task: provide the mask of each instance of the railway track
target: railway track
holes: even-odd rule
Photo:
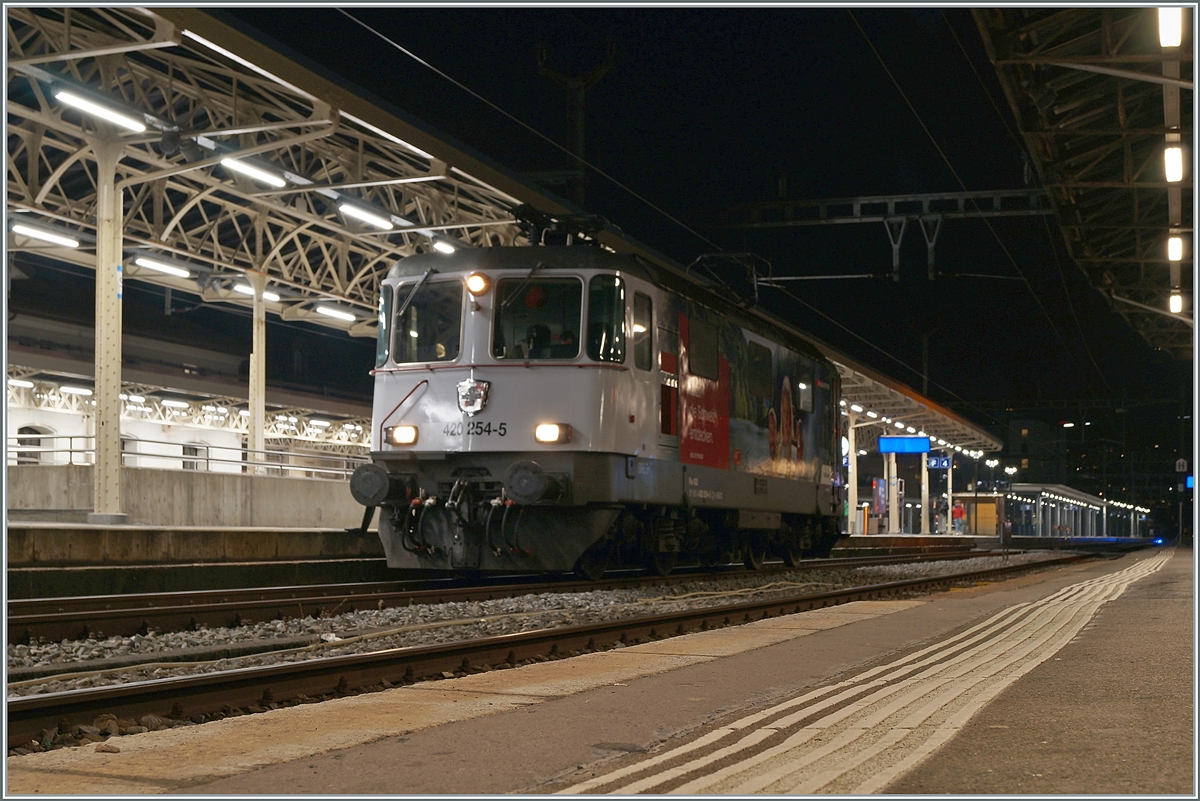
[[[87,689],[10,698],[7,705],[9,748],[15,748],[39,739],[49,730],[67,733],[80,725],[90,725],[101,714],[136,720],[150,714],[176,720],[201,720],[333,697],[485,669],[603,649],[622,642],[627,644],[860,600],[874,599],[916,591],[927,591],[1081,560],[1089,557],[1073,554],[1042,561],[864,586],[587,624],[545,629],[441,644],[394,648],[362,654],[316,658],[303,661]]]
[[[7,601],[8,643],[28,643],[34,639],[53,641],[84,639],[90,636],[129,636],[155,631],[184,631],[204,627],[236,627],[250,621],[327,616],[367,608],[385,608],[414,604],[465,602],[550,592],[561,593],[673,583],[730,571],[727,567],[716,571],[681,571],[666,577],[648,576],[634,571],[608,576],[599,581],[531,581],[526,577],[500,579],[471,585],[460,579],[383,582],[114,595],[12,600]],[[799,568],[828,569],[970,558],[983,555],[974,551],[802,560]],[[770,564],[760,574],[766,575],[795,569]]]

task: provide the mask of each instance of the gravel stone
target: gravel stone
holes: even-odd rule
[[[8,645],[7,667],[64,666],[59,676],[8,684],[8,697],[113,685],[402,647],[444,643],[559,626],[591,623],[782,596],[805,591],[813,592],[1047,560],[1056,555],[1037,552],[975,558],[853,568],[803,569],[767,574],[744,572],[695,578],[675,584],[569,593],[547,593],[482,601],[413,605],[381,609],[365,609],[327,617],[247,622],[237,627],[201,628],[195,631],[165,632],[149,631],[144,635]],[[237,657],[193,662],[153,662],[155,654],[241,643],[291,640],[309,636],[314,643],[300,647],[276,646],[283,649]],[[120,721],[104,715],[93,723],[100,734],[111,735],[156,729],[147,721]],[[147,663],[88,675],[71,675],[90,670],[88,663],[125,654],[146,657]],[[246,714],[227,707],[223,716]],[[53,739],[59,732],[51,730],[43,742]]]

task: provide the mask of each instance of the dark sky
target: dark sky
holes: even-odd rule
[[[684,264],[715,250],[752,251],[771,260],[776,275],[889,273],[892,253],[882,224],[793,229],[767,234],[717,231],[712,210],[737,202],[771,201],[786,195],[788,199],[1026,188],[1023,145],[968,10],[879,9],[469,8],[424,9],[360,7],[348,12],[557,143],[567,143],[567,94],[537,73],[537,47],[546,44],[550,67],[575,76],[602,62],[608,40],[617,43],[616,65],[587,95],[587,157],[592,164],[700,234],[696,236],[601,175],[591,174],[586,205],[631,235]],[[925,244],[915,224],[905,234],[899,285],[889,279],[827,280],[790,284],[789,293],[765,289],[762,305],[850,354],[919,389],[923,336],[928,336],[930,395],[986,425],[1001,417],[978,409],[985,403],[1011,399],[1019,411],[1038,397],[1064,400],[1174,397],[1179,365],[1153,352],[1103,300],[1066,256],[1061,234],[1053,222],[1037,218],[946,222],[937,241],[937,264],[946,277],[927,281]],[[233,10],[236,18],[517,173],[565,169],[568,157],[334,9],[265,7]],[[1064,405],[1039,413],[1051,421],[1085,415]],[[1025,280],[952,277],[965,272]],[[888,71],[916,109],[910,110]]]

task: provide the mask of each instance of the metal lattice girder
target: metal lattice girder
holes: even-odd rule
[[[720,210],[718,228],[726,229],[777,228],[840,224],[887,222],[902,219],[927,220],[1043,215],[1053,214],[1043,190],[1000,190],[988,191],[876,196],[810,200],[793,200],[736,204]]]
[[[1158,41],[1156,8],[1004,8],[973,11],[976,21],[1043,187],[1047,190],[1072,258],[1104,295],[1125,297],[1163,310],[1172,284],[1165,242],[1172,231],[1193,232],[1193,186],[1191,174],[1178,183],[1165,182],[1163,152],[1168,140],[1182,142],[1187,153],[1193,136],[1193,54],[1190,40],[1180,48],[1163,48]],[[1191,330],[1186,319],[1156,318],[1128,303],[1111,303],[1150,344],[1182,359],[1191,359]],[[1192,294],[1192,253],[1185,248],[1181,290]]]
[[[516,243],[520,233],[507,210],[519,201],[380,128],[348,115],[302,89],[264,74],[206,45],[159,14],[132,9],[60,9],[6,8],[9,50],[7,195],[9,214],[74,231],[86,245],[94,239],[97,208],[95,141],[111,134],[91,118],[53,99],[54,90],[68,86],[121,110],[145,116],[147,133],[120,135],[125,147],[116,175],[124,190],[124,245],[127,257],[140,248],[197,267],[194,280],[178,279],[132,267],[129,276],[217,297],[229,296],[233,280],[250,270],[265,272],[287,308],[326,298],[374,312],[380,280],[394,261],[442,236],[466,246]],[[253,153],[255,163],[289,180],[286,188],[276,191],[219,165],[222,156]],[[396,227],[386,232],[343,215],[337,206],[349,198],[392,215]],[[13,235],[9,249],[45,246]]]

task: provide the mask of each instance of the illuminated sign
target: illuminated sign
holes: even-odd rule
[[[880,453],[928,453],[930,449],[930,437],[920,437],[880,436],[878,440],[878,448]]]

